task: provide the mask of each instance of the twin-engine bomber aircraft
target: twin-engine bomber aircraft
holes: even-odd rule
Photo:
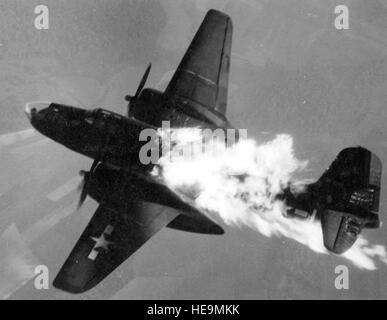
[[[159,182],[150,174],[151,168],[140,163],[139,150],[145,142],[140,142],[139,135],[143,129],[161,127],[163,121],[170,121],[170,127],[198,127],[214,129],[227,129],[232,128],[225,116],[226,112],[233,26],[230,17],[218,11],[210,9],[164,93],[144,88],[150,69],[149,65],[134,96],[127,96],[128,114],[124,116],[102,109],[89,110],[53,103],[29,103],[26,107],[26,113],[33,127],[44,135],[74,151],[95,159],[89,172],[82,171],[84,179],[80,200],[81,205],[88,195],[99,203],[99,207],[54,281],[54,287],[73,293],[85,292],[98,284],[163,227],[205,234],[224,234],[223,229],[202,212],[164,185]],[[321,179],[307,187],[302,195],[294,195],[288,190],[282,195],[293,209],[288,211],[288,217],[311,217],[315,211],[321,219],[325,246],[334,253],[342,253],[352,245],[363,227],[379,227],[378,211],[381,173],[382,167],[379,159],[369,151],[359,147],[344,150]]]

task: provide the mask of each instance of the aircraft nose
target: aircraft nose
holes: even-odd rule
[[[51,102],[30,102],[26,104],[25,109],[25,113],[27,117],[31,120],[32,116],[41,110],[48,108],[50,106]]]

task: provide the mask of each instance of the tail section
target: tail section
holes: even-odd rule
[[[381,186],[382,164],[379,158],[368,150],[361,147],[349,148],[342,150],[335,160],[318,181],[308,186],[303,194],[293,195],[286,194],[287,203],[293,208],[289,210],[290,216],[296,216],[299,210],[306,212],[307,216],[311,216],[313,212],[317,211],[317,216],[321,221],[324,243],[327,249],[338,254],[344,253],[353,245],[361,231],[365,228],[377,228],[381,225],[378,214]]]
[[[376,228],[380,226],[380,221],[378,215],[381,183],[382,165],[380,160],[377,156],[366,149],[360,148],[350,148],[343,150],[317,183],[316,188],[324,192],[328,198],[325,207],[322,211],[321,216],[321,222],[325,247],[335,253],[341,254],[348,250],[354,243],[361,232],[364,228]]]

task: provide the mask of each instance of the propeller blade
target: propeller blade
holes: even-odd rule
[[[77,191],[82,192],[82,190],[84,186],[85,182],[85,178],[83,178],[80,183],[79,183],[77,187]]]
[[[80,173],[83,177],[83,179],[78,188],[81,192],[80,197],[78,204],[78,209],[82,206],[86,199],[88,194],[88,181],[90,177],[90,176],[94,171],[99,162],[100,162],[99,159],[95,159],[93,163],[89,172],[84,171],[80,171]]]
[[[95,169],[100,161],[99,159],[95,159],[93,163],[92,164],[91,168],[89,172],[91,174],[93,174]]]
[[[87,197],[87,184],[85,183],[84,182],[80,197],[78,204],[78,209],[82,206]]]
[[[136,99],[139,95],[143,89],[145,85],[149,75],[152,65],[151,63],[150,63],[147,68],[143,76],[138,88],[134,97]]]

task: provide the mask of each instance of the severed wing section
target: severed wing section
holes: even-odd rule
[[[180,98],[180,103],[195,109],[195,111],[204,114],[209,110],[220,115],[225,115],[227,106],[228,84],[233,26],[230,17],[225,14],[215,10],[210,10],[206,16],[165,92],[167,96]]]
[[[84,231],[70,255],[61,269],[53,283],[56,288],[73,293],[82,293],[92,288],[98,284],[156,233],[171,222],[179,214],[169,209],[159,205],[139,201],[132,204],[132,211],[127,214],[121,214],[102,205],[98,208],[90,222]]]

